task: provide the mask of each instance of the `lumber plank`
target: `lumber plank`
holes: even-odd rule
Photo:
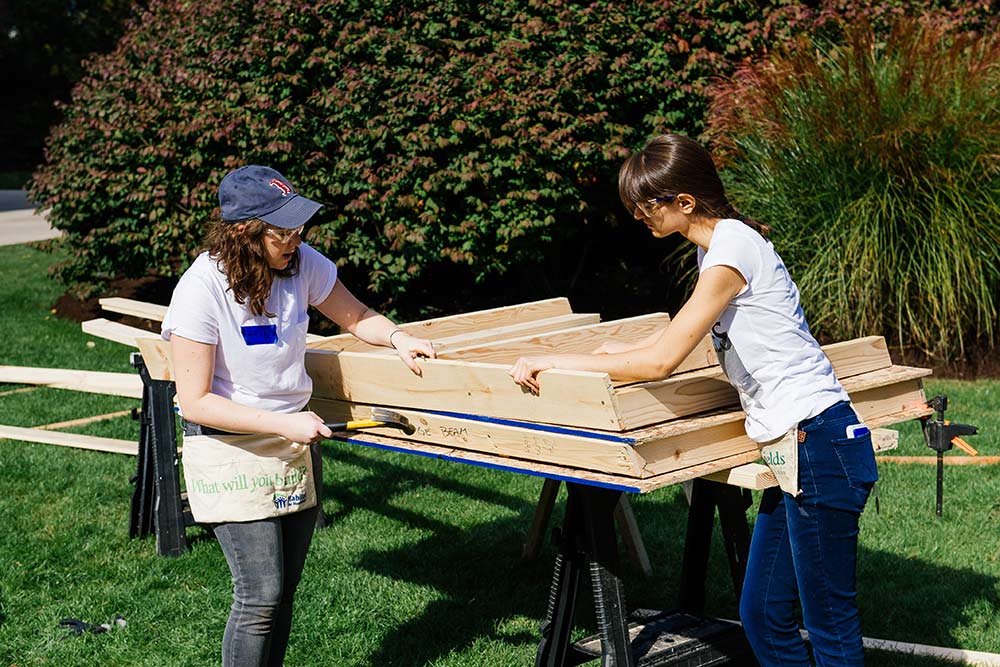
[[[137,455],[138,451],[138,444],[132,441],[107,438],[31,428],[26,428],[4,425],[0,425],[0,438],[39,443],[114,453]]]
[[[419,359],[422,375],[416,377],[398,358],[354,352],[336,352],[315,349],[307,351],[305,358],[306,369],[313,381],[313,397],[403,408],[435,410],[456,405],[466,414],[499,416],[528,421],[573,425],[608,430],[620,430],[621,426],[610,382],[606,374],[575,371],[548,371],[541,380],[544,400],[513,383],[504,366],[431,359]],[[152,379],[173,380],[169,343],[161,339],[142,339],[137,342]]]
[[[942,460],[944,465],[963,465],[978,466],[995,465],[1000,463],[1000,456],[978,456],[972,457],[964,455],[945,455]],[[877,457],[878,463],[909,464],[914,464],[937,465],[937,455],[927,455],[905,456],[888,455]]]
[[[464,346],[457,346],[443,354],[443,358],[501,364],[512,364],[520,357],[526,355],[557,353],[590,353],[603,342],[610,339],[626,343],[637,343],[669,324],[670,318],[666,313],[653,313],[640,316],[569,328],[549,333],[528,335],[490,342],[471,342]]]
[[[702,477],[709,480],[755,490],[760,490],[772,487],[777,485],[776,477],[766,465],[758,463],[749,463],[726,470],[721,470]]]
[[[81,325],[83,331],[91,335],[134,347],[138,347],[137,339],[161,339],[160,333],[148,331],[102,318],[97,318],[92,320],[85,321]],[[323,337],[312,334],[306,334],[307,344],[310,342],[323,340]]]
[[[899,436],[899,432],[893,429],[881,428],[872,429],[872,438],[873,448],[876,453],[892,450],[898,448]]]
[[[166,314],[167,308],[166,306],[159,305],[141,301],[119,297],[107,297],[99,299],[99,303],[103,310],[137,317],[154,321],[162,322]]]
[[[838,379],[842,381],[853,376],[891,367],[892,363],[884,336],[868,336],[821,346],[824,352],[830,361]]]
[[[53,388],[134,398],[142,398],[142,379],[136,374],[49,368],[10,366],[0,366],[0,382],[45,386]]]
[[[615,520],[622,539],[629,553],[631,561],[635,564],[646,577],[652,576],[653,570],[641,533],[630,502],[627,495],[622,495],[614,511]]]
[[[335,439],[350,444],[389,448],[435,458],[461,462],[565,481],[604,485],[634,493],[647,493],[657,489],[751,462],[759,456],[757,452],[735,455],[644,479],[578,469],[550,464],[503,457],[486,453],[445,447],[384,436],[364,432],[356,436]]]
[[[521,323],[478,330],[471,330],[461,334],[441,338],[433,339],[434,347],[439,357],[453,348],[474,344],[501,344],[506,339],[538,334],[542,332],[555,332],[571,327],[594,324],[600,321],[599,313],[570,313],[548,318],[544,318]],[[351,351],[396,356],[395,349],[387,347],[370,345],[359,340],[356,342],[342,347]],[[324,349],[322,345],[311,345],[312,349]]]
[[[81,327],[84,332],[93,336],[106,339],[133,347],[137,347],[137,340],[144,338],[160,338],[159,334],[108,320],[103,318],[98,318],[82,322]]]
[[[467,417],[451,414],[392,408],[407,418],[418,430],[411,436],[402,435],[398,430],[386,428],[366,429],[365,433],[370,433],[504,456],[545,462],[630,476],[640,476],[641,462],[633,447],[633,439],[623,436],[572,429],[548,427],[530,423]],[[333,400],[312,398],[309,408],[328,421],[343,421],[369,418],[372,406]]]
[[[469,332],[549,318],[572,313],[568,299],[561,297],[550,299],[464,313],[418,321],[398,324],[399,328],[412,335],[433,340],[461,335]],[[364,351],[372,347],[350,334],[341,334],[322,339],[311,344],[311,348],[338,351]]]
[[[138,339],[137,343],[144,362],[151,379],[168,381],[174,379],[170,343],[160,338],[154,339]]]
[[[552,353],[590,353],[607,339],[625,343],[638,343],[669,324],[670,318],[665,312],[645,315],[622,319],[534,336],[497,341],[489,344],[450,349],[440,356],[449,359],[457,359],[511,365],[521,356]],[[718,365],[717,359],[710,336],[706,336],[675,370],[675,374],[687,372]]]
[[[549,332],[556,332],[569,328],[596,324],[600,322],[600,315],[596,313],[570,313],[568,314],[526,322],[463,333],[447,337],[434,339],[435,348],[440,351],[446,352],[451,349],[475,343],[485,343],[492,342],[499,345],[506,339]]]
[[[543,485],[526,541],[523,546],[521,558],[523,561],[532,560],[539,555],[544,541],[544,537],[558,493],[560,481],[552,479],[545,479]]]
[[[620,430],[621,426],[608,374],[575,371],[548,371],[540,377],[541,395],[537,396],[523,389],[512,381],[505,366],[468,362],[422,359],[418,361],[423,375],[416,377],[398,359],[360,353],[311,350],[306,353],[306,368],[314,383],[312,394],[316,397],[404,408],[440,410],[554,424],[563,424],[609,430]]]
[[[0,397],[22,393],[26,393],[31,392],[36,390],[38,388],[33,386],[34,387],[22,387],[14,389],[4,391],[0,392]]]
[[[650,477],[718,458],[757,450],[757,444],[746,435],[743,424],[745,414],[739,410],[702,417],[695,417],[640,431],[629,432],[637,441],[636,452],[643,462],[643,476]],[[873,429],[923,416],[931,412],[926,406],[921,379],[931,371],[923,369],[898,368],[897,372],[875,371],[866,375],[847,379],[843,383],[851,397],[852,403],[864,421]]]
[[[133,410],[123,410],[94,416],[53,423],[35,427],[42,430],[57,430],[77,426],[85,425],[96,422],[131,415]]]
[[[663,380],[630,385],[616,389],[616,394],[626,430],[690,415],[738,403],[737,391],[732,387],[719,366],[673,376]],[[882,337],[866,337],[824,347],[830,349],[829,354],[834,370],[843,382],[862,373],[886,369],[892,365]]]

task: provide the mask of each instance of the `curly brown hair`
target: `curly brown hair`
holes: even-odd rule
[[[264,240],[267,224],[257,218],[235,222],[225,222],[216,214],[207,232],[205,241],[211,258],[217,260],[226,277],[235,302],[246,305],[254,315],[272,317],[276,315],[267,311],[266,306],[274,279],[278,277],[290,277],[298,272],[300,256],[297,247],[286,269],[274,270],[268,263]]]

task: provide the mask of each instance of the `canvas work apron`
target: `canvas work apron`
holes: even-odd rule
[[[282,516],[314,506],[316,502],[313,465],[310,447],[276,435],[214,435],[185,435],[183,441],[183,470],[188,499],[194,520],[203,523],[243,522]]]
[[[797,427],[793,427],[782,437],[772,441],[758,444],[763,461],[774,474],[781,489],[794,497],[799,495],[798,454],[799,439]]]

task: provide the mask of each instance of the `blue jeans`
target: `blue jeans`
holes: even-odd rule
[[[213,529],[228,563],[233,578],[233,601],[223,638],[222,667],[280,667],[283,663],[290,633],[294,594],[302,574],[306,556],[316,524],[320,504],[321,466],[317,468],[318,448],[313,447],[313,458],[317,492],[317,506],[280,517],[256,521],[215,524]]]
[[[807,436],[798,448],[800,493],[796,498],[773,487],[764,492],[753,533],[740,606],[740,616],[755,656],[763,667],[795,667],[811,665],[807,648],[800,634],[795,611],[796,601],[801,607],[804,627],[808,630],[816,664],[820,667],[863,665],[862,637],[856,598],[856,563],[859,518],[878,475],[870,435],[846,439],[845,427],[859,422],[850,404],[844,400],[798,426]]]

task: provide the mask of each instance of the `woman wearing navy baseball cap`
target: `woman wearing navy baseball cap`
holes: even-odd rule
[[[233,602],[223,638],[223,666],[282,665],[288,641],[293,600],[319,510],[318,495],[322,481],[317,443],[332,434],[317,414],[305,410],[313,386],[304,366],[309,305],[366,343],[394,348],[402,362],[419,375],[418,357],[436,357],[431,341],[411,336],[358,300],[338,278],[336,264],[301,241],[302,229],[322,205],[298,194],[281,174],[268,167],[249,164],[226,175],[219,187],[221,216],[207,232],[207,247],[179,280],[162,327],[162,337],[170,342],[178,401],[186,423],[183,454],[185,484],[195,520],[212,526],[229,564],[233,580]]]

